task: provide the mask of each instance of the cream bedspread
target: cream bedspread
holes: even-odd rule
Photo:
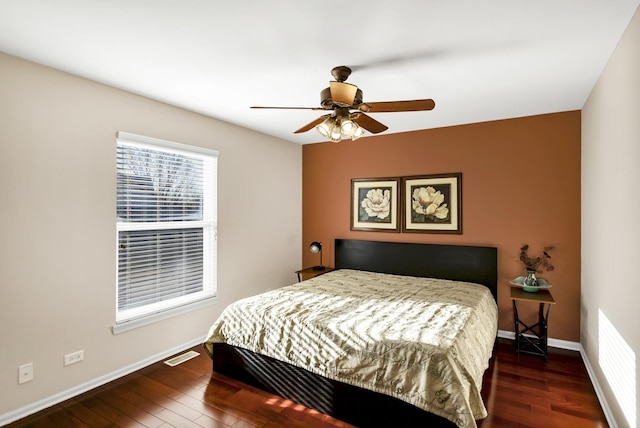
[[[487,369],[497,331],[497,306],[488,289],[477,284],[348,270],[336,270],[300,283],[241,300],[227,307],[211,328],[204,348],[211,354],[211,343],[222,342],[277,359],[332,379],[393,396],[450,420],[460,427],[476,427],[475,420],[487,415],[480,393],[483,373]]]

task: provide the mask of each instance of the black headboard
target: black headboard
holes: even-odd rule
[[[372,241],[335,239],[335,269],[353,269],[384,273],[436,278],[478,283],[488,287],[497,300],[497,247],[466,246]]]

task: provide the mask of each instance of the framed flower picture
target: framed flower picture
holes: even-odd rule
[[[402,177],[402,193],[404,212],[402,222],[402,232],[462,234],[461,182],[462,174],[457,173],[446,174]]]
[[[399,213],[400,189],[399,190],[400,178],[377,178],[373,179],[351,179],[351,230],[390,232],[400,232]]]

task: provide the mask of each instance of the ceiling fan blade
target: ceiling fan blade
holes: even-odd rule
[[[432,110],[435,106],[435,102],[431,99],[424,99],[422,100],[392,101],[388,102],[369,102],[360,104],[357,108],[363,111],[372,113],[389,112],[397,112],[420,111]]]
[[[307,131],[313,128],[321,123],[329,117],[332,115],[330,114],[326,114],[309,123],[301,128],[293,132],[296,133],[302,133]]]
[[[351,115],[351,119],[357,123],[360,126],[373,134],[376,134],[384,131],[388,129],[387,126],[377,121],[371,117],[363,113],[356,113]]]
[[[343,82],[331,81],[330,84],[331,98],[334,104],[345,107],[351,106],[354,103],[358,89],[357,86]]]
[[[325,108],[321,107],[290,107],[270,106],[252,106],[249,108],[254,109],[288,109],[309,110],[326,110]]]

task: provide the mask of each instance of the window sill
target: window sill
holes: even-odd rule
[[[202,300],[178,307],[127,321],[116,323],[112,326],[112,333],[115,335],[134,329],[148,325],[163,320],[211,305],[217,302],[217,297],[211,297]]]

